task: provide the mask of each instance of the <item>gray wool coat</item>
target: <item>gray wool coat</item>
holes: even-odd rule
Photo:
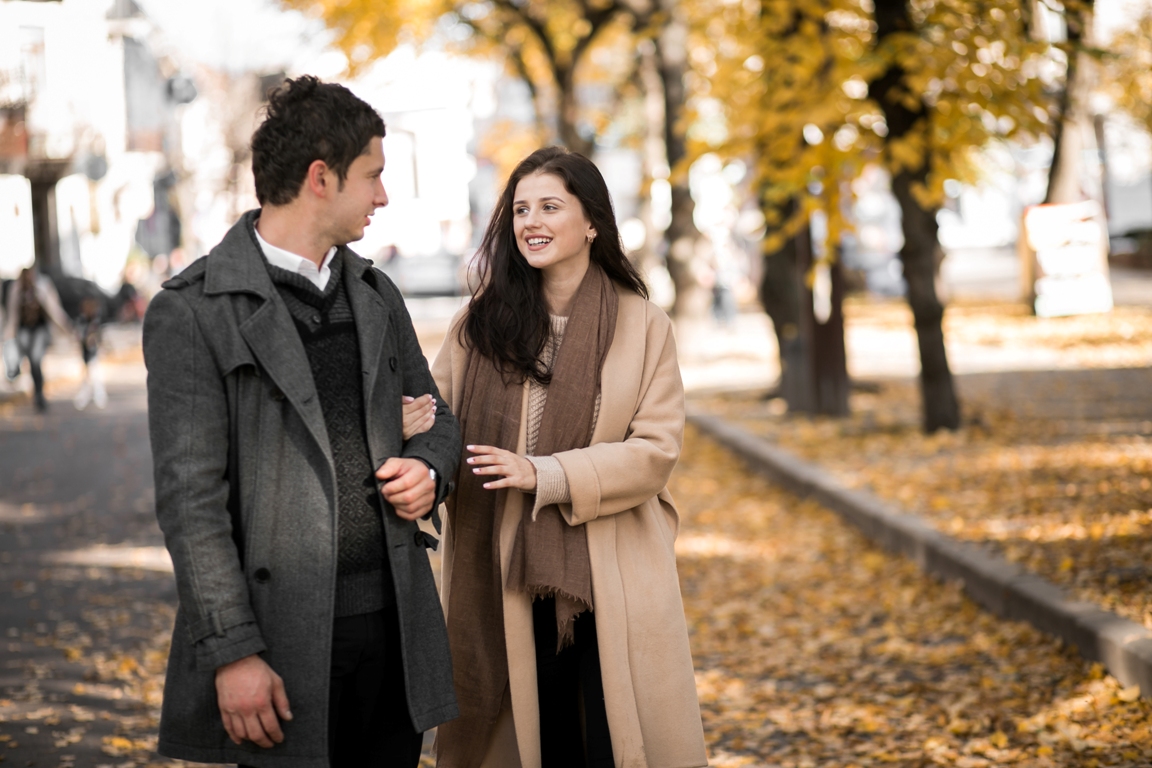
[[[165,756],[195,761],[238,763],[271,768],[321,768],[327,765],[327,708],[336,575],[337,479],[323,416],[306,355],[291,316],[269,276],[252,228],[258,212],[247,212],[214,250],[168,282],[151,303],[143,327],[158,519],[175,567],[179,601],[169,660],[158,751]],[[376,466],[393,456],[421,458],[438,471],[438,497],[446,496],[460,456],[459,425],[438,394],[400,294],[388,278],[343,246],[339,252],[358,335],[363,376],[368,446]],[[383,499],[386,545],[395,583],[408,702],[415,730],[422,731],[457,716],[450,656],[442,611],[425,547],[432,543],[414,522],[402,520]],[[283,677],[294,719],[284,724],[285,742],[270,749],[232,744],[221,723],[214,682],[216,667],[257,652]],[[432,430],[403,442],[401,396],[430,393],[440,402]]]

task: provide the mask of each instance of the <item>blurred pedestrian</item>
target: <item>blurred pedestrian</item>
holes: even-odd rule
[[[90,401],[100,409],[106,408],[107,400],[102,371],[98,359],[101,336],[101,327],[104,319],[102,306],[99,299],[89,296],[81,301],[78,316],[75,323],[84,365],[84,377],[80,389],[74,399],[74,404],[77,410],[84,410]]]
[[[50,324],[55,324],[63,333],[70,333],[70,322],[63,310],[56,289],[48,277],[40,274],[34,265],[24,269],[16,280],[10,284],[6,303],[8,315],[4,328],[4,360],[8,379],[13,380],[18,377],[24,357],[28,359],[34,390],[34,406],[38,412],[44,412],[48,406],[44,393],[44,381],[42,361],[51,343]]]
[[[423,731],[457,715],[448,642],[436,587],[425,549],[437,543],[416,524],[446,495],[460,452],[458,424],[441,404],[428,431],[404,440],[401,397],[435,396],[435,387],[401,296],[393,284],[345,245],[361,238],[373,212],[388,203],[382,183],[384,122],[374,110],[343,87],[306,76],[288,81],[270,96],[266,118],[252,138],[252,163],[260,209],[246,213],[216,248],[164,284],[145,317],[144,339],[158,516],[174,565],[180,601],[169,659],[158,749],[165,756],[194,761],[291,768],[390,766],[413,768],[418,764]]]
[[[549,147],[522,160],[507,183],[480,247],[481,286],[457,316],[432,369],[438,385],[461,420],[467,457],[447,507],[443,587],[462,716],[438,728],[436,754],[441,768],[521,766],[525,768],[683,768],[708,764],[673,547],[679,519],[666,485],[679,457],[684,425],[684,400],[671,323],[665,313],[647,300],[647,288],[623,252],[606,184],[596,166],[579,154]]]

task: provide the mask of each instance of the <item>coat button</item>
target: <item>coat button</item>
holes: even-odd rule
[[[264,584],[270,580],[271,576],[270,571],[266,568],[261,567],[254,572],[254,578],[257,583]]]
[[[311,319],[313,323],[319,325],[321,322],[321,316],[318,314],[314,314]]]
[[[271,395],[272,399],[276,401],[281,401],[285,399],[284,393],[278,388],[273,388]]]
[[[390,369],[394,372],[396,371],[398,366],[398,362],[397,358],[393,356],[389,358],[389,365]]]

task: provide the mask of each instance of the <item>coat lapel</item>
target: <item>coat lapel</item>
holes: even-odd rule
[[[285,306],[278,294],[274,295],[240,326],[240,332],[262,367],[300,416],[329,461],[333,462],[327,431],[308,360],[298,333]]]
[[[251,293],[264,299],[259,308],[240,324],[239,331],[263,370],[298,413],[329,462],[333,462],[327,431],[306,353],[287,307],[272,282],[252,230],[258,212],[253,211],[244,215],[209,256],[205,287],[206,294],[233,293]]]
[[[376,277],[369,272],[370,267],[346,248],[342,248],[337,258],[344,258],[343,268],[345,283],[357,330],[361,362],[364,374],[364,398],[366,423],[373,424],[373,395],[382,362],[382,354],[390,323],[389,308],[376,289],[369,281]],[[369,430],[370,449],[375,457],[380,457],[380,446],[375,445],[375,430]]]

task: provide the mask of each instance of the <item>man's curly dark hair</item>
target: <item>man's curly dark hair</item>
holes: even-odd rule
[[[307,175],[308,169],[315,160],[322,160],[336,173],[342,189],[351,163],[366,150],[372,138],[385,136],[385,123],[376,111],[341,85],[322,82],[310,74],[291,80],[287,80],[270,94],[265,119],[253,135],[251,145],[256,194],[261,205],[285,205],[295,199]]]

